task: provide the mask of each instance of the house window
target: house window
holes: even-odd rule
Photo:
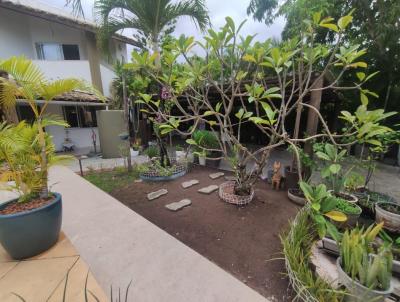
[[[79,46],[74,44],[69,44],[47,43],[36,43],[36,50],[38,59],[43,60],[80,60]]]
[[[72,127],[79,127],[83,128],[90,127],[97,127],[96,111],[101,109],[101,107],[95,106],[63,106],[64,118],[68,123]]]
[[[75,128],[75,127],[79,127],[79,123],[78,110],[77,106],[65,106],[63,107],[64,115],[64,119],[66,120],[70,127]]]

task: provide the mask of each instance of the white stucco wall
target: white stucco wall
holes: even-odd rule
[[[42,71],[46,76],[47,79],[54,80],[68,78],[77,78],[82,79],[91,84],[91,75],[90,71],[89,62],[84,60],[75,61],[77,60],[57,61],[34,60],[34,62]]]
[[[28,17],[22,18],[20,14],[7,10],[0,8],[0,59],[5,59],[12,56],[19,56],[24,55],[29,58],[34,59],[34,50],[30,33],[29,25],[30,26]]]
[[[102,80],[103,92],[106,97],[111,97],[111,90],[110,88],[113,80],[116,76],[113,70],[109,67],[102,64],[100,64],[100,71]]]
[[[73,144],[75,144],[75,149],[84,149],[89,148],[93,149],[93,147],[91,135],[92,135],[91,128],[68,128],[69,133],[68,136]],[[63,147],[62,145],[66,137],[66,131],[64,127],[58,126],[50,126],[45,129],[52,137],[57,151],[62,151]],[[63,117],[62,107],[59,105],[53,104],[49,106],[47,112],[49,114],[58,115]],[[93,127],[97,137],[97,145],[99,151],[100,149],[99,136],[97,127]]]

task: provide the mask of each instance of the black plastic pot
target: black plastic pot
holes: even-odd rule
[[[206,162],[206,166],[214,168],[218,168],[220,164],[221,160],[220,158],[221,156],[222,153],[220,152],[212,152],[211,154],[207,155]],[[219,158],[219,159],[212,159],[214,158]]]
[[[297,169],[294,169],[290,170],[290,166],[286,166],[285,169],[285,183],[286,189],[295,188],[299,188],[299,183],[298,185],[299,179]]]
[[[61,195],[57,193],[53,193],[55,198],[52,202],[42,207],[33,210],[7,215],[0,215],[0,243],[9,254],[13,258],[18,260],[28,258],[36,255],[47,250],[55,244],[58,240],[62,222],[62,204]],[[12,200],[1,205],[0,209],[3,209],[8,204],[16,200]]]

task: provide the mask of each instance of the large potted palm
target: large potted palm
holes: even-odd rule
[[[52,125],[67,126],[64,121],[53,116],[45,116],[47,106],[58,96],[76,90],[95,92],[95,90],[80,80],[70,79],[47,81],[41,72],[29,59],[13,57],[4,61],[0,61],[0,70],[7,72],[7,77],[0,77],[0,104],[6,107],[15,106],[17,99],[23,99],[30,107],[35,117],[33,124],[29,126],[23,122],[17,125],[2,125],[0,133],[0,159],[3,164],[1,168],[1,181],[7,185],[9,181],[13,181],[12,188],[20,194],[19,198],[6,202],[0,206],[0,242],[8,253],[15,259],[22,259],[33,256],[48,249],[57,242],[61,226],[62,216],[62,209],[61,194],[49,191],[48,182],[48,172],[49,166],[66,157],[55,156],[55,148],[49,136],[45,131],[45,127]],[[42,100],[40,107],[36,100]]]

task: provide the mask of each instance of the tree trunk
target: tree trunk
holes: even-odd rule
[[[41,150],[40,154],[41,158],[40,167],[42,179],[42,188],[40,193],[40,197],[43,198],[49,198],[48,183],[47,159],[46,150],[46,145],[45,134],[44,130],[42,126],[42,120],[43,119],[39,118],[37,119],[37,123],[39,138],[39,143]]]
[[[122,75],[123,89],[123,98],[124,112],[124,116],[125,128],[128,134],[128,143],[127,162],[127,166],[128,172],[132,172],[132,165],[130,151],[131,144],[131,140],[129,122],[129,110],[127,94],[126,89],[126,81],[124,71]]]
[[[319,119],[318,121],[318,116],[310,107],[308,110],[307,126],[306,133],[309,136],[315,135],[317,132]],[[319,111],[321,103],[322,91],[323,90],[316,90],[311,92],[310,106],[311,105],[313,106]],[[308,141],[305,145],[305,151],[308,155],[312,156],[312,142]],[[323,84],[323,79],[320,79],[315,85],[314,89],[322,88]]]

